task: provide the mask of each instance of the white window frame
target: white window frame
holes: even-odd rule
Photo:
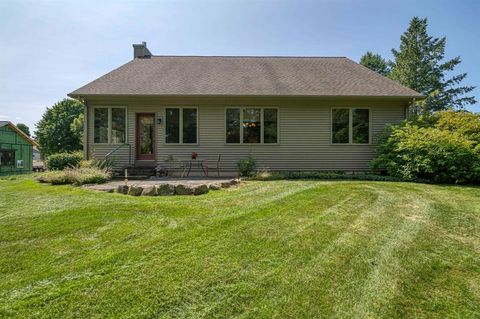
[[[127,144],[128,142],[128,111],[126,106],[94,106],[93,109],[92,115],[93,139],[93,143],[96,145],[118,145]],[[121,108],[125,110],[125,142],[123,143],[112,143],[111,141],[112,119],[112,108]],[[108,115],[107,117],[108,121],[107,138],[107,142],[95,142],[95,109],[104,109],[107,108],[108,110]]]
[[[197,106],[168,106],[164,107],[164,143],[170,145],[198,145],[199,143],[199,117],[200,115],[199,110]],[[195,109],[197,114],[196,121],[196,142],[194,143],[184,143],[183,140],[183,109]],[[168,109],[179,109],[179,142],[167,142],[167,123],[166,110]]]
[[[372,124],[372,112],[370,107],[358,106],[360,107],[350,107],[340,106],[338,107],[331,107],[330,112],[330,119],[329,123],[330,127],[330,144],[333,145],[371,145],[372,136],[371,132]],[[349,109],[349,143],[333,143],[333,109]],[[353,109],[367,109],[369,112],[369,127],[368,125],[369,130],[368,143],[353,143]]]
[[[279,107],[273,106],[227,106],[224,111],[224,132],[223,137],[225,145],[278,145],[280,144],[280,112]],[[245,109],[260,109],[261,116],[260,120],[261,122],[260,143],[243,143],[243,110]],[[227,128],[227,109],[240,109],[240,139],[239,143],[231,143],[227,142],[227,136],[226,138]],[[265,129],[264,120],[264,109],[273,109],[277,110],[277,143],[264,143],[264,127]]]

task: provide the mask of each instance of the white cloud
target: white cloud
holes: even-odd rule
[[[0,120],[6,120],[10,117],[8,115],[0,115]]]

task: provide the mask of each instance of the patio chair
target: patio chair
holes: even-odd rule
[[[221,154],[219,154],[217,160],[205,160],[202,164],[202,166],[207,177],[209,177],[209,170],[218,172],[217,173],[217,177],[220,177],[220,170]]]
[[[188,166],[186,162],[179,160],[174,159],[173,157],[170,157],[164,162],[169,165],[167,165],[167,175],[171,177],[174,177],[174,172],[179,172],[180,177],[183,178],[186,173]]]

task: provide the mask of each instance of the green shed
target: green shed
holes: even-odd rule
[[[22,131],[9,121],[0,121],[0,175],[5,175],[27,173],[32,172],[33,152],[33,146],[37,146],[36,142],[29,137]]]

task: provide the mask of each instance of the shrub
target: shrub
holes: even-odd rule
[[[480,178],[480,148],[475,146],[475,142],[459,132],[442,129],[437,126],[439,122],[433,127],[421,127],[407,123],[401,126],[391,127],[391,132],[381,138],[377,151],[377,156],[371,163],[372,168],[376,170],[386,170],[389,175],[407,180],[424,179],[430,179],[435,182],[446,183],[458,183],[477,182]]]
[[[37,176],[37,181],[45,183],[49,183],[53,185],[68,184],[79,185],[96,183],[94,184],[104,183],[111,179],[111,173],[106,170],[101,169],[97,168],[68,168],[61,171],[49,171],[41,174]]]
[[[439,112],[433,116],[435,121],[434,126],[435,127],[442,130],[446,130],[459,133],[465,137],[475,142],[475,144],[480,144],[480,114],[463,111],[442,111],[444,112]]]
[[[298,171],[287,171],[285,172],[271,172],[268,176],[262,175],[256,175],[251,179],[258,180],[270,180],[268,181],[277,180],[344,180],[354,180],[377,181],[401,181],[404,179],[389,176],[385,176],[368,173],[364,173],[348,174],[344,172],[326,172],[316,171],[312,172]],[[420,182],[429,182],[426,180],[417,180]]]
[[[39,182],[45,183],[49,183],[53,185],[69,184],[71,183],[65,171],[48,171],[40,174],[36,177]]]
[[[79,164],[80,169],[81,168],[95,168],[111,170],[114,164],[114,161],[110,159],[99,160],[95,159],[90,159],[92,160],[81,160]]]
[[[111,174],[107,170],[96,168],[80,168],[76,169],[66,169],[65,172],[70,182],[75,185],[92,184],[99,184],[104,183],[111,179]]]
[[[269,180],[271,178],[272,174],[266,169],[261,169],[263,170],[260,170],[255,174],[254,179],[261,180]]]
[[[46,163],[49,170],[62,170],[66,168],[71,168],[78,167],[83,157],[82,152],[75,152],[71,153],[59,153],[50,155],[47,159]]]
[[[246,159],[242,159],[237,162],[237,166],[240,172],[241,176],[251,176],[254,171],[256,167],[256,160],[251,156],[250,156]]]

